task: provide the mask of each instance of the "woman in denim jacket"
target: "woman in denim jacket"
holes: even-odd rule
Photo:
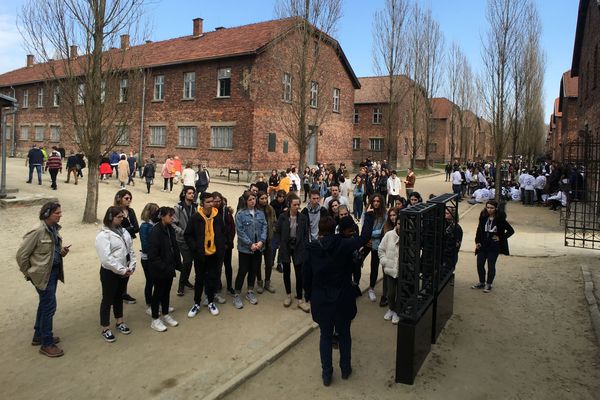
[[[238,309],[243,308],[243,302],[240,295],[244,280],[248,274],[248,290],[245,298],[252,304],[258,303],[254,290],[254,285],[257,273],[261,266],[261,256],[267,240],[267,223],[265,215],[262,211],[256,208],[256,195],[249,191],[245,191],[242,197],[246,206],[239,210],[235,216],[236,230],[238,239],[237,244],[239,259],[239,267],[235,282],[235,296],[233,302],[234,306]]]

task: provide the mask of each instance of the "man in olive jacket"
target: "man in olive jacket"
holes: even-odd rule
[[[63,259],[68,253],[70,246],[63,247],[59,231],[61,227],[58,223],[61,218],[61,207],[59,203],[53,202],[48,202],[41,207],[39,218],[42,222],[36,227],[26,233],[16,255],[18,265],[25,278],[33,283],[39,295],[39,302],[34,329],[34,334],[31,345],[41,345],[39,352],[49,357],[60,357],[65,353],[56,344],[61,340],[57,337],[53,337],[53,317],[56,310],[56,294],[57,282],[59,278],[64,284]]]

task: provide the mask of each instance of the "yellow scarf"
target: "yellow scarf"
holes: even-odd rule
[[[215,237],[213,224],[214,218],[218,215],[218,210],[213,207],[211,213],[211,214],[208,218],[200,206],[198,206],[198,211],[201,217],[204,219],[205,223],[204,251],[205,255],[212,255],[216,253]]]

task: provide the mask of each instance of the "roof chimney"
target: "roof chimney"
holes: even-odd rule
[[[27,57],[26,66],[29,67],[33,66],[34,62],[34,55],[30,54],[28,54]]]
[[[226,28],[222,26],[218,26],[220,27],[216,27],[215,30],[216,31],[224,30]]]
[[[123,50],[128,49],[130,46],[130,38],[128,34],[124,34],[120,36],[120,48]]]
[[[77,45],[71,45],[69,54],[70,58],[76,58],[78,55],[78,49]]]
[[[203,25],[203,19],[201,18],[197,18],[193,19],[193,36],[196,37],[200,36],[203,32],[202,33]]]

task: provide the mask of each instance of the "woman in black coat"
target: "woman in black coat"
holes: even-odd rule
[[[121,208],[123,215],[123,219],[121,225],[130,235],[132,239],[136,239],[136,235],[139,231],[139,225],[136,214],[133,208],[130,207],[132,200],[132,194],[129,190],[121,189],[115,194],[113,206]],[[136,299],[129,295],[127,289],[129,277],[125,277],[125,282],[124,293],[122,297],[124,302],[128,304],[136,304]]]
[[[357,312],[355,296],[352,281],[352,274],[354,265],[352,261],[352,253],[364,245],[370,240],[373,228],[374,216],[370,205],[366,212],[361,237],[345,237],[340,234],[334,234],[336,225],[335,220],[328,216],[320,219],[319,226],[319,239],[307,244],[307,255],[303,269],[303,279],[306,301],[310,301],[313,320],[319,324],[320,330],[320,354],[322,369],[323,384],[328,387],[331,382],[333,370],[332,361],[332,338],[334,330],[339,336],[340,366],[342,374],[342,379],[348,379],[352,371],[351,364],[351,342],[350,325]],[[348,215],[340,220],[340,231],[343,231],[347,223],[354,223]]]
[[[276,239],[279,244],[278,263],[283,264],[283,277],[286,294],[283,305],[288,308],[292,303],[291,290],[291,263],[293,260],[296,283],[296,298],[298,302],[297,307],[308,313],[310,309],[309,303],[304,301],[302,294],[303,289],[302,280],[302,265],[304,262],[306,249],[305,245],[309,240],[308,218],[299,211],[300,205],[300,198],[295,195],[289,195],[288,199],[290,204],[288,210],[280,215],[275,232]]]
[[[181,270],[182,264],[175,231],[171,225],[175,211],[170,207],[161,207],[158,211],[158,217],[159,221],[152,229],[149,236],[147,253],[148,259],[148,271],[154,282],[154,287],[151,300],[152,321],[151,328],[160,332],[167,330],[166,324],[172,327],[178,326],[178,322],[169,315],[169,304],[171,288],[176,269]],[[159,306],[162,306],[162,321],[159,317]]]
[[[471,287],[474,289],[484,289],[485,294],[491,291],[496,272],[495,265],[499,254],[509,255],[508,238],[514,234],[514,230],[506,219],[506,214],[498,209],[498,203],[494,200],[488,200],[484,209],[481,213],[475,239],[477,260],[477,269],[479,277],[479,282]],[[488,269],[486,278],[485,264],[487,260]]]

